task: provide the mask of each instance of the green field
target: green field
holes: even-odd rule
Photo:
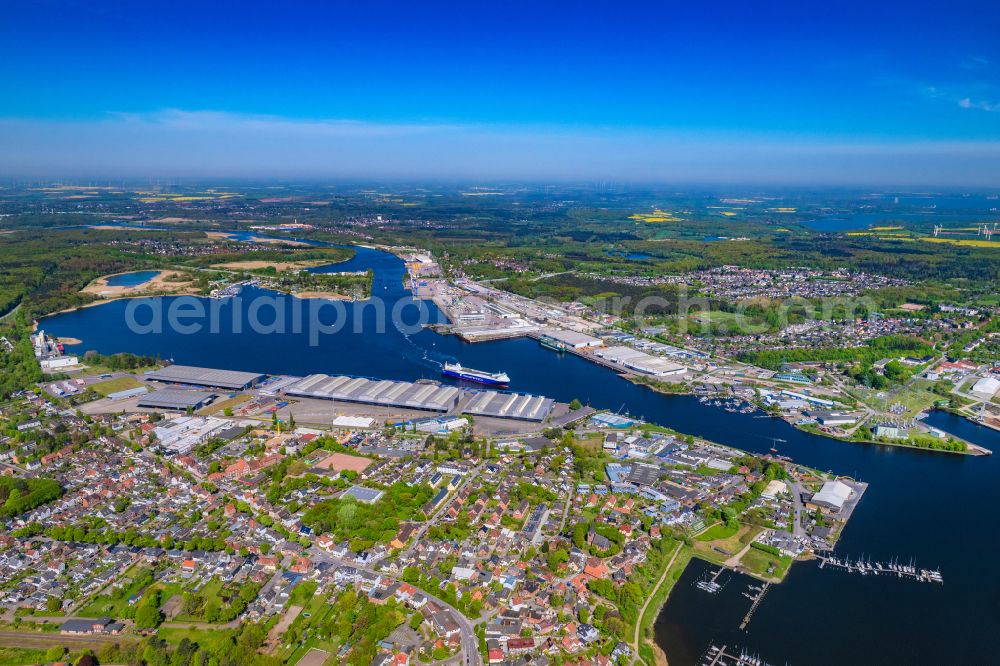
[[[744,524],[740,524],[737,530],[733,531],[721,524],[717,524],[695,538],[694,545],[695,554],[702,558],[712,562],[722,564],[731,556],[737,553],[760,533],[761,527]],[[715,529],[717,534],[724,535],[711,538]]]
[[[727,539],[737,533],[740,528],[739,524],[728,526],[722,523],[718,523],[709,528],[705,531],[697,536],[697,540],[706,542]]]
[[[175,645],[185,638],[211,651],[215,651],[229,641],[234,631],[227,629],[200,629],[192,627],[179,628],[161,627],[157,631],[157,636],[167,642]]]
[[[792,562],[792,558],[784,555],[778,556],[765,552],[756,548],[750,548],[742,558],[740,562],[743,567],[749,571],[763,577],[770,578],[783,579],[787,572]],[[773,571],[769,573],[768,570],[771,566],[775,567]]]
[[[105,397],[110,394],[139,387],[143,385],[134,378],[130,376],[123,376],[97,383],[89,387],[102,396]]]

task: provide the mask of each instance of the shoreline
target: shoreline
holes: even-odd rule
[[[247,242],[254,242],[263,244],[278,245],[287,245],[295,247],[313,247],[310,243],[292,239],[271,238],[264,236],[254,235],[247,238]],[[237,232],[215,231],[204,231],[206,237],[211,239],[226,240],[234,240]]]
[[[766,416],[783,420],[798,431],[832,440],[851,444],[887,446],[904,449],[976,457],[986,457],[992,455],[992,451],[966,441],[954,435],[948,433],[951,438],[965,443],[967,450],[962,451],[914,446],[898,442],[888,442],[876,441],[846,437],[839,437],[819,431],[810,430],[797,425],[780,416],[763,412]],[[661,394],[671,396],[695,396],[694,392],[689,389],[682,391],[664,391],[655,382],[635,381],[635,376],[625,373],[620,376],[638,386],[642,386]],[[956,414],[978,425],[982,425],[960,414]],[[754,406],[760,409],[759,405]]]
[[[187,273],[174,269],[141,269],[105,275],[94,279],[80,290],[80,293],[103,299],[112,299],[137,295],[150,296],[169,290],[166,295],[184,295],[193,289],[194,280],[190,279],[174,282],[171,278],[185,277]],[[108,284],[108,279],[116,276],[147,272],[156,271],[156,275],[137,285],[131,286],[113,286]]]

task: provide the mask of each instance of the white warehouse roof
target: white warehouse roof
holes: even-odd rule
[[[984,396],[991,397],[1000,389],[1000,380],[994,377],[984,377],[975,383],[971,390],[973,393]]]
[[[813,496],[812,503],[819,504],[840,510],[851,496],[852,492],[851,488],[843,482],[834,480],[826,482],[820,491]]]

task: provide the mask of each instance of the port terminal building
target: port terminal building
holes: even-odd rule
[[[264,379],[265,375],[257,373],[206,368],[181,365],[170,365],[158,370],[145,373],[145,378],[149,380],[182,385],[240,391],[254,387]]]
[[[188,409],[197,410],[202,408],[214,399],[216,395],[208,392],[169,388],[165,388],[146,394],[138,400],[137,407],[155,408],[184,411]]]
[[[554,404],[552,399],[541,396],[493,391],[481,391],[473,396],[471,400],[462,409],[463,413],[479,416],[541,422],[546,418],[551,411]]]
[[[455,387],[432,384],[419,384],[401,381],[377,380],[346,376],[329,376],[321,373],[308,376],[285,388],[285,395],[331,400],[441,412],[446,412],[456,407],[461,396],[460,390]]]
[[[542,396],[486,390],[463,390],[453,386],[436,384],[372,379],[347,376],[331,376],[314,373],[284,388],[284,393],[288,396],[349,402],[445,413],[454,411],[475,416],[542,422],[550,413],[554,405],[553,399]]]
[[[564,345],[566,348],[578,350],[589,348],[604,347],[604,342],[598,338],[574,331],[552,328],[548,328],[541,331],[542,338],[546,339],[552,343]]]
[[[599,349],[594,352],[596,356],[600,357],[612,363],[620,365],[629,370],[640,373],[659,377],[676,376],[684,375],[687,371],[686,367],[672,362],[660,357],[656,357],[626,346],[614,346],[606,348]]]

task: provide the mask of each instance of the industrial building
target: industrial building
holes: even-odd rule
[[[971,392],[988,400],[1000,390],[1000,380],[992,376],[988,376],[979,379],[972,388]]]
[[[662,469],[658,466],[641,463],[637,463],[633,465],[631,470],[626,478],[627,481],[637,485],[646,486],[655,484],[659,479],[662,473]]]
[[[819,410],[809,409],[808,415],[824,426],[837,426],[852,425],[858,422],[864,413],[856,412],[842,412],[835,410]]]
[[[71,367],[79,364],[78,357],[74,356],[57,356],[59,357],[41,359],[39,363],[41,368],[44,370],[55,370],[60,368]]]
[[[547,338],[561,344],[570,349],[583,349],[593,347],[600,347],[604,344],[602,340],[598,338],[574,331],[551,328],[547,328],[542,331],[542,335]]]
[[[818,493],[816,493],[806,505],[809,509],[818,508],[823,511],[832,511],[837,512],[841,511],[848,500],[853,495],[853,491],[850,486],[838,480],[826,482]]]
[[[345,376],[330,376],[323,374],[313,374],[285,388],[286,395],[386,406],[441,412],[447,412],[457,405],[461,392],[455,387],[432,384],[416,384],[407,382],[386,380],[374,380]]]
[[[530,421],[542,421],[548,416],[554,404],[554,400],[542,396],[492,391],[482,391],[474,396],[461,411],[472,415]]]
[[[145,378],[162,382],[239,391],[249,389],[264,380],[264,374],[246,372],[215,369],[181,365],[171,365],[158,370],[146,373]]]
[[[169,452],[181,455],[189,453],[194,447],[229,427],[231,422],[221,419],[197,417],[182,417],[157,425],[154,429],[157,443]]]
[[[627,369],[644,374],[661,377],[670,376],[679,376],[687,373],[687,368],[662,358],[653,356],[632,348],[624,346],[615,346],[595,351],[595,355],[613,363],[621,365]]]
[[[438,418],[429,418],[421,419],[411,422],[417,431],[422,432],[442,434],[468,426],[469,423],[467,419],[458,417],[440,417]]]
[[[147,393],[148,389],[144,386],[137,387],[110,393],[106,396],[110,400],[121,400],[143,395]]]
[[[214,393],[190,390],[166,388],[144,395],[137,403],[138,407],[167,409],[183,411],[189,409],[196,410],[203,407],[216,397]]]

